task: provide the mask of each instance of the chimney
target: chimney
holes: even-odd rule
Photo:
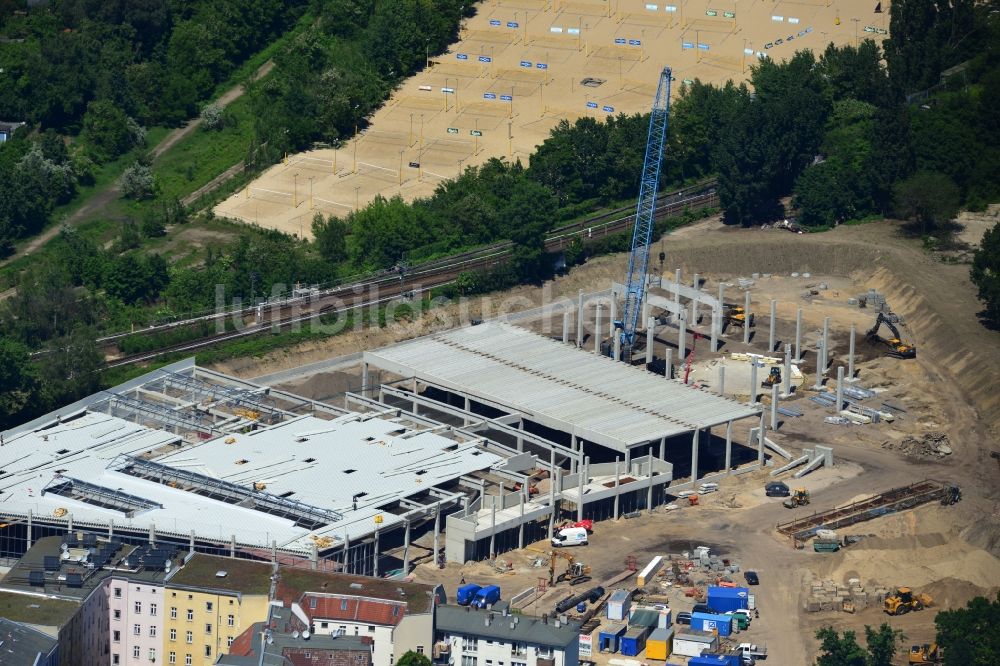
[[[560,625],[560,621],[557,617],[554,621],[554,625],[557,629],[558,628],[562,625]]]
[[[491,619],[490,615],[486,615],[484,618],[484,626],[489,627],[491,623]]]

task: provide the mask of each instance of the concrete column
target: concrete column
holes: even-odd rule
[[[584,301],[583,290],[581,289],[578,293],[577,320],[576,345],[578,348],[582,347],[584,332]]]
[[[599,355],[601,352],[601,325],[602,305],[597,304],[595,313],[594,330],[594,346],[593,353]]]
[[[113,519],[109,519],[108,524],[108,538],[110,541],[113,537],[114,535],[114,523]]]
[[[612,325],[611,330],[613,353],[613,359],[616,361],[622,361],[621,342],[621,337],[616,329]]]
[[[680,268],[675,269],[675,274],[674,281],[677,285],[681,285],[682,276],[682,272]],[[675,300],[679,300],[679,292],[675,289]]]
[[[768,353],[773,352],[776,344],[776,333],[775,329],[776,325],[776,305],[777,301],[771,298],[770,303],[769,337],[769,342]]]
[[[271,563],[276,565],[277,561],[277,542],[275,538],[271,543]]]
[[[148,532],[148,542],[151,546],[155,544],[156,536],[155,527],[155,523],[151,523]],[[235,544],[235,536],[233,540]]]
[[[697,298],[691,300],[691,322],[693,327],[697,322],[697,318],[699,302],[698,302]],[[699,290],[700,288],[700,274],[694,273],[693,284],[694,289]]]
[[[516,441],[516,447],[519,452],[523,452],[524,438],[519,434]],[[518,424],[518,430],[519,432],[523,431],[523,419],[519,419]]]
[[[802,319],[802,309],[800,306],[797,310],[796,319],[795,346],[795,358],[796,364],[800,364],[802,357],[801,339]]]
[[[821,370],[824,377],[829,363],[829,327],[830,317],[824,317],[822,343],[822,365]]]
[[[857,381],[855,377],[855,349],[856,327],[853,323],[851,326],[849,340],[848,369],[848,373],[847,382],[853,382]]]
[[[620,460],[616,455],[615,466],[615,476],[614,511],[613,516],[616,521],[619,517],[619,507],[620,485]]]
[[[763,411],[761,411],[758,433],[758,464],[760,468],[763,468],[764,462],[764,443],[766,435],[765,433],[766,427],[765,419]]]
[[[314,571],[318,569],[318,547],[315,541],[311,543],[310,562],[310,568]]]
[[[839,413],[844,407],[843,395],[844,373],[844,366],[839,366],[837,370],[836,400],[835,413]]]
[[[646,335],[647,339],[645,361],[647,365],[653,361],[653,348],[655,332],[655,319],[652,317],[647,317],[646,322]]]
[[[615,321],[617,320],[618,314],[617,310],[618,308],[617,298],[612,291],[609,307],[610,316],[609,331],[614,332],[615,328]]]
[[[745,293],[744,306],[744,315],[743,340],[744,344],[749,344],[751,315],[750,309],[751,301],[751,293],[748,288]]]
[[[586,468],[589,461],[589,457],[584,457],[584,465],[578,469],[578,493],[577,516],[578,521],[583,521],[583,504],[584,506],[583,497],[584,477],[586,474]]]
[[[575,434],[571,433],[571,437],[570,448],[574,455],[569,457],[570,467],[570,472],[571,474],[576,472],[576,466],[577,456],[575,455],[577,451],[577,446],[578,442]]]
[[[471,412],[471,399],[467,394],[464,398],[464,412]],[[463,415],[463,424],[468,425],[471,421],[467,416]]]
[[[681,310],[677,319],[678,325],[678,362],[682,363],[686,356],[686,336],[687,332],[686,327],[686,316],[685,311]]]
[[[519,525],[518,546],[518,550],[523,549],[524,545],[524,507],[525,497],[523,493],[519,493]]]
[[[368,390],[369,386],[369,367],[368,363],[362,362],[362,381],[361,392],[363,396],[365,395]]]
[[[344,568],[345,573],[351,573],[350,550],[350,538],[348,533],[345,529],[344,538],[343,562]]]
[[[376,523],[374,534],[374,540],[373,575],[376,579],[379,577],[379,527]]]
[[[631,448],[626,447],[624,462],[625,472],[629,473],[630,468],[631,456]]]
[[[496,556],[495,544],[496,530],[496,515],[497,507],[496,503],[497,497],[494,497],[491,508],[491,530],[489,554],[491,559]]]
[[[719,367],[718,378],[718,394],[724,396],[725,380],[725,365],[720,363]]]
[[[712,352],[718,351],[718,338],[721,328],[721,315],[718,308],[713,308],[711,315],[712,319],[710,333],[710,348]]]
[[[568,312],[563,312],[562,331],[562,342],[567,345],[569,338],[569,318],[570,316]]]
[[[673,358],[673,350],[668,347],[665,350],[665,379],[672,379],[673,373],[672,374]]]
[[[550,451],[550,516],[548,528],[548,538],[551,539],[553,535],[554,522],[556,511],[555,487],[556,483],[555,452],[554,449]]]
[[[440,520],[440,500],[436,505],[434,511],[434,521],[433,544],[433,563],[435,567],[438,565],[439,557]]]
[[[647,512],[652,515],[653,512],[652,496],[653,494],[653,463],[652,465],[653,457],[651,453],[647,456],[648,462],[648,474],[647,497]]]
[[[73,516],[72,512],[71,512],[67,514],[67,532],[72,534],[73,530]]]
[[[720,281],[718,288],[718,299],[720,308],[724,308],[724,304],[725,284]]]
[[[647,321],[651,316],[651,311],[649,303],[648,294],[648,287],[643,291],[642,312],[642,317],[643,321]]]
[[[733,421],[731,420],[727,422],[725,452],[725,465],[727,474],[732,474],[732,439]]]
[[[791,344],[786,342],[784,353],[784,373],[783,380],[784,388],[782,398],[789,398],[791,395]]]
[[[757,378],[757,361],[751,358],[750,388],[748,403],[751,407],[757,404],[757,393],[758,389]]]
[[[660,441],[659,456],[659,460],[665,460],[665,449],[666,437],[662,437]]]
[[[230,542],[230,558],[235,559],[236,551],[236,538],[234,534],[232,534]]]
[[[691,460],[691,487],[692,489],[696,488],[698,479],[698,459],[699,439],[700,431],[696,428],[693,433],[692,441]]]
[[[27,517],[26,538],[26,542],[27,548],[31,548],[33,544],[33,511],[29,509]],[[616,500],[617,503],[617,497]]]
[[[404,576],[409,573],[409,557],[411,526],[410,521],[406,520],[404,523],[404,535],[403,558],[403,568]]]
[[[779,388],[777,384],[772,386],[771,405],[771,430],[777,430],[778,426],[778,412]]]
[[[193,554],[195,551],[195,531],[191,529],[189,539],[189,553]]]

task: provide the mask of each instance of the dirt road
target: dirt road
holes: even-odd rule
[[[78,209],[59,224],[53,225],[32,239],[15,254],[0,261],[0,266],[7,264],[20,256],[28,255],[44,245],[58,234],[63,225],[72,226],[90,218],[113,202],[119,195],[118,183],[116,181],[105,188],[95,193]],[[201,124],[201,117],[196,117],[183,126],[173,130],[159,143],[153,148],[150,154],[154,161],[180,141],[195,131]],[[222,94],[215,102],[223,108],[245,94],[243,84],[238,84]],[[269,73],[275,64],[269,59],[253,74],[253,80],[257,80]]]

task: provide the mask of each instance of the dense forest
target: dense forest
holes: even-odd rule
[[[432,196],[411,203],[382,198],[343,219],[315,217],[313,242],[248,228],[226,246],[206,247],[198,262],[177,264],[146,249],[147,242],[189,221],[190,213],[173,200],[153,200],[142,219],[123,221],[113,242],[102,242],[67,228],[50,245],[52,261],[36,262],[19,276],[17,292],[0,305],[0,386],[14,387],[0,396],[0,429],[93,390],[101,362],[92,341],[98,331],[116,331],[215,307],[217,284],[228,299],[251,301],[282,293],[296,283],[327,283],[499,240],[514,241],[513,261],[488,275],[464,275],[453,288],[465,294],[550,276],[554,261],[543,252],[545,233],[560,223],[636,197],[649,115],[617,116],[600,121],[588,118],[559,124],[526,164],[493,159],[441,184]],[[207,3],[144,3],[63,2],[22,13],[5,12],[0,35],[22,35],[25,41],[0,46],[20,81],[37,75],[40,89],[0,98],[0,119],[23,118],[30,124],[0,148],[0,232],[24,236],[43,226],[53,207],[70,198],[89,161],[110,159],[142,142],[144,125],[177,122],[190,115],[241,58],[305,15],[309,26],[275,55],[273,72],[247,87],[255,131],[248,155],[266,165],[283,152],[347,139],[398,82],[453,40],[468,7],[456,0],[314,0],[304,4],[229,0]],[[947,5],[928,0],[900,0],[891,7],[892,40],[798,52],[787,62],[759,61],[746,84],[681,84],[671,109],[663,188],[715,176],[727,223],[749,226],[795,214],[804,226],[820,229],[870,216],[893,214],[912,220],[914,234],[940,234],[959,206],[979,207],[1000,197],[1000,28],[995,15],[967,0]],[[173,42],[204,29],[242,46],[206,54],[171,85]],[[1000,257],[977,258],[980,292],[1000,299]],[[572,245],[565,254],[568,265],[583,260],[588,252],[624,248],[625,236],[604,240],[601,248]],[[159,68],[158,93],[143,101],[147,89],[134,76],[149,68]],[[46,49],[81,48],[73,58],[45,57]],[[58,350],[30,357],[38,349]]]

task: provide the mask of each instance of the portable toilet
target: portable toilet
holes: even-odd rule
[[[719,636],[726,637],[732,634],[732,616],[692,612],[691,628],[707,632],[717,632]]]
[[[598,639],[598,646],[599,652],[606,652],[615,653],[620,650],[620,643],[622,636],[627,632],[627,626],[623,624],[616,624],[600,629]]]
[[[613,592],[609,598],[607,605],[607,619],[617,621],[623,621],[627,619],[631,601],[631,594],[628,590],[620,589]]]
[[[688,666],[741,666],[739,655],[721,655],[709,654],[691,658],[688,662]]]
[[[749,608],[749,589],[745,587],[738,587],[732,588],[709,586],[707,592],[707,605],[715,611],[721,613],[743,609]]]
[[[646,640],[651,628],[643,626],[632,626],[622,637],[620,643],[620,651],[623,656],[637,656],[645,650]]]
[[[665,661],[672,651],[673,630],[665,628],[658,628],[649,635],[646,641],[646,658],[656,660]]]

